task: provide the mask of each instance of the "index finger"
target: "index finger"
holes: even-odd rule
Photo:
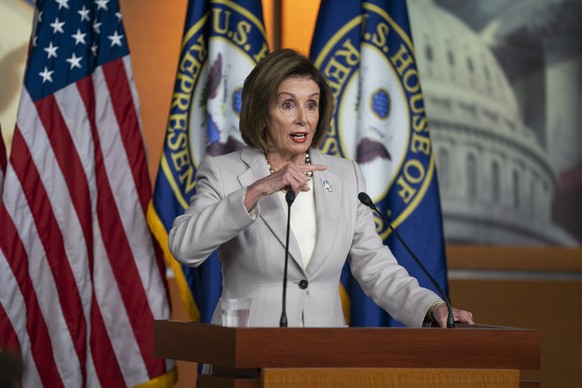
[[[327,169],[327,166],[319,164],[306,164],[304,165],[300,165],[301,170],[305,172],[306,171],[322,171]]]

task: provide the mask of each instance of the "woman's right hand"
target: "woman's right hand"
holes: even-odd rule
[[[280,169],[264,178],[258,180],[249,186],[244,200],[244,204],[247,211],[253,208],[261,197],[270,195],[278,191],[287,190],[291,190],[298,194],[302,191],[309,191],[307,172],[322,171],[328,168],[324,165],[312,164],[298,164],[290,162]]]

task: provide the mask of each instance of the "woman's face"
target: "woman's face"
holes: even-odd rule
[[[279,87],[276,99],[269,108],[269,115],[267,123],[267,139],[270,146],[269,153],[275,153],[285,160],[290,160],[296,157],[300,159],[304,158],[304,154],[310,147],[317,127],[319,116],[319,106],[320,90],[318,86],[311,78],[303,76],[296,76],[285,79]]]

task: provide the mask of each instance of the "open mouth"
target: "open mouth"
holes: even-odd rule
[[[295,133],[290,135],[291,138],[296,141],[305,141],[307,138],[307,133]]]

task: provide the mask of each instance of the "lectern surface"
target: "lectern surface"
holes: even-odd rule
[[[488,326],[463,326],[453,329],[423,328],[232,328],[189,322],[167,321],[155,321],[155,356],[212,364],[232,368],[307,368],[333,367],[452,368],[502,369],[540,369],[540,332],[535,330]]]

